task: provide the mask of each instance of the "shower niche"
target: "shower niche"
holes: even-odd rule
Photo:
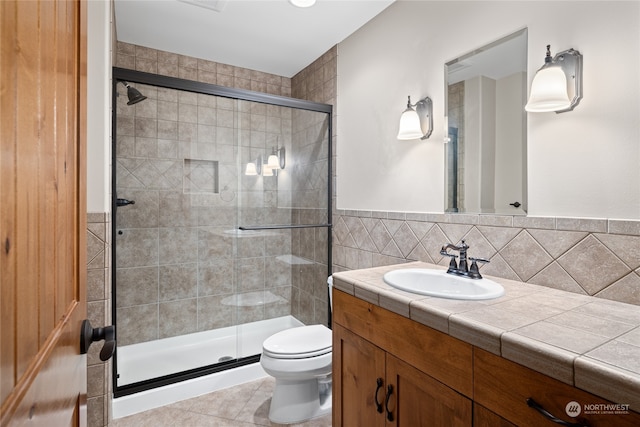
[[[113,148],[112,313],[116,331],[117,348],[114,363],[114,393],[117,397],[259,361],[263,339],[281,330],[305,324],[327,324],[329,315],[326,279],[331,272],[330,248],[331,228],[331,106],[284,97],[114,68],[113,73]],[[146,97],[133,105],[128,103],[127,91],[134,89]],[[117,198],[136,202],[117,206]]]
[[[218,161],[208,160],[184,159],[183,172],[184,170],[183,183],[183,192],[186,194],[215,194],[219,192]]]

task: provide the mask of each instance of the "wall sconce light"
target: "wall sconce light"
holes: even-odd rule
[[[284,169],[286,164],[285,158],[286,152],[285,148],[283,147],[280,148],[274,147],[271,154],[268,158],[266,167],[277,170],[278,169]]]
[[[263,163],[263,159],[262,155],[258,155],[255,161],[246,164],[245,175],[250,176],[262,175],[263,176],[272,176],[277,175],[277,170],[286,168],[286,151],[284,147],[278,148],[274,147],[271,155],[267,158],[267,163]]]
[[[397,137],[398,140],[428,139],[433,130],[433,112],[432,101],[428,96],[420,100],[415,104],[411,104],[410,96],[409,95],[406,109],[402,114],[400,120],[399,131]],[[428,125],[424,124],[428,118]],[[425,125],[428,128],[425,130]]]
[[[251,162],[247,163],[245,170],[245,175],[250,176],[262,175],[262,157],[263,156],[259,155],[258,156],[255,161],[256,162]]]
[[[536,72],[531,85],[530,97],[524,109],[529,112],[554,112],[559,113],[573,110],[582,97],[582,55],[574,49],[569,49],[558,53],[551,58],[550,45],[547,45],[547,52],[545,58],[545,64]]]
[[[296,7],[305,8],[313,6],[316,2],[316,0],[289,0],[290,3]]]

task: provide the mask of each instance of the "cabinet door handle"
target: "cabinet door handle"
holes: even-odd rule
[[[377,386],[374,397],[377,410],[378,414],[383,412],[383,404],[378,401],[378,393],[381,388],[383,388],[383,379],[381,378],[377,378]]]
[[[588,427],[588,425],[580,423],[570,423],[556,417],[545,409],[532,398],[527,398],[526,402],[528,406],[534,409],[547,419],[555,423],[563,426],[572,427]]]
[[[389,409],[389,403],[391,396],[393,392],[393,387],[392,385],[388,385],[387,390],[387,394],[385,403],[385,407],[387,414],[387,420],[391,422],[392,421],[394,420],[393,413]]]

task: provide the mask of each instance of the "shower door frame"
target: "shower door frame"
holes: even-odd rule
[[[333,106],[300,99],[229,87],[126,69],[113,66],[112,73],[112,112],[111,195],[111,293],[111,306],[112,324],[116,326],[116,340],[117,342],[116,285],[116,236],[117,232],[116,215],[117,183],[115,170],[116,166],[117,118],[117,84],[123,81],[130,83],[148,85],[222,97],[244,101],[249,101],[328,114],[328,137],[327,185],[327,224],[305,225],[274,226],[280,228],[319,227],[327,228],[327,278],[332,274],[332,173],[333,149],[332,144]],[[134,383],[118,386],[117,347],[113,358],[112,379],[114,397],[116,398],[191,379],[258,362],[260,358],[260,354],[245,357],[159,377]],[[331,318],[330,299],[327,298],[328,311],[327,325],[331,328]]]

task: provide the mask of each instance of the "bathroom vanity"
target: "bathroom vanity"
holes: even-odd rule
[[[333,311],[333,426],[344,426],[527,426],[560,425],[547,418],[555,417],[573,426],[640,426],[640,372],[633,370],[638,360],[607,360],[606,351],[597,351],[598,341],[592,341],[582,350],[575,350],[570,340],[565,346],[557,328],[564,328],[581,342],[583,338],[581,331],[586,325],[572,324],[569,319],[597,319],[602,335],[602,348],[640,338],[640,308],[527,284],[494,278],[505,287],[505,295],[496,299],[481,301],[463,301],[427,297],[393,289],[382,281],[383,273],[400,268],[441,268],[423,263],[410,263],[401,265],[334,273]],[[608,319],[594,316],[603,307],[613,310]],[[618,355],[624,358],[633,357],[626,346]],[[539,333],[545,326],[549,329],[548,339]]]

